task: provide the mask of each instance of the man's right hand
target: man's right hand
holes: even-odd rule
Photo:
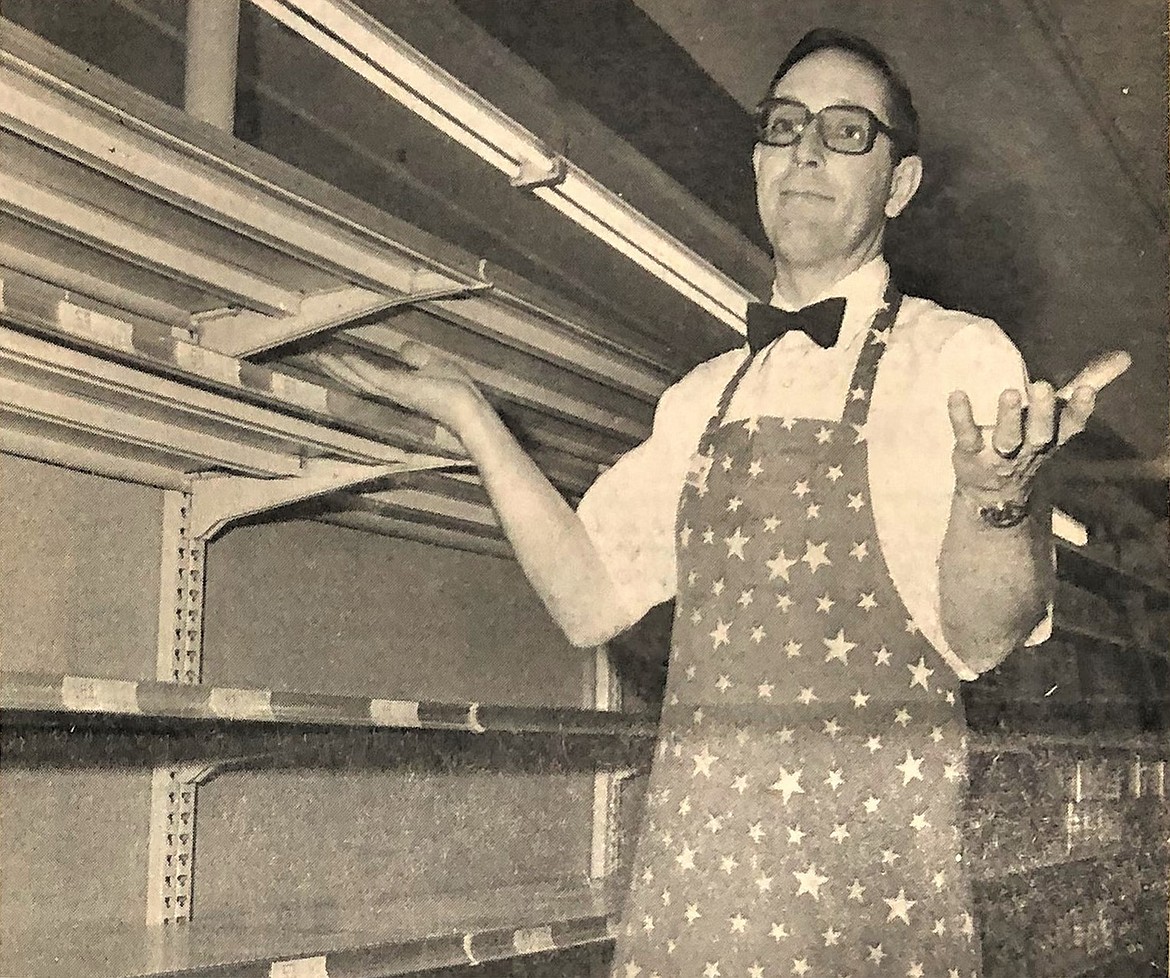
[[[396,351],[407,367],[376,365],[356,353],[317,353],[311,358],[327,374],[345,385],[366,395],[384,399],[432,418],[458,436],[476,412],[489,405],[466,370],[456,362],[417,342],[409,341]]]

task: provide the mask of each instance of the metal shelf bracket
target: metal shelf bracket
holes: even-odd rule
[[[375,465],[315,459],[304,461],[301,474],[285,478],[265,479],[231,475],[201,474],[192,478],[190,485],[191,506],[190,525],[192,538],[205,544],[231,522],[285,505],[313,498],[397,474],[465,465],[463,460],[420,455],[406,456],[399,462]]]

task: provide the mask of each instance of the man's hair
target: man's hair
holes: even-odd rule
[[[890,125],[897,132],[892,138],[895,161],[917,153],[919,142],[919,122],[908,85],[879,48],[864,38],[833,28],[816,28],[804,35],[788,53],[778,68],[769,87],[769,92],[796,64],[817,51],[827,49],[840,50],[860,58],[878,71],[885,81]]]

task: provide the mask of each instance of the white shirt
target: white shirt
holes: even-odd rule
[[[877,373],[866,430],[869,455],[870,495],[878,537],[895,587],[918,628],[963,680],[977,676],[948,646],[941,632],[938,563],[955,484],[951,458],[954,440],[946,405],[951,391],[966,390],[978,425],[994,425],[1000,392],[1014,388],[1026,396],[1027,370],[1016,347],[994,322],[963,312],[947,310],[928,300],[905,297]],[[637,621],[651,607],[677,594],[675,519],[690,460],[728,382],[749,353],[746,344],[699,365],[661,395],[650,438],[624,455],[594,482],[577,511],[624,601],[622,620],[612,622],[615,633]],[[854,368],[888,281],[888,265],[879,258],[856,270],[819,298],[844,296],[847,306],[837,344],[824,350],[802,332],[789,332],[760,351],[744,375],[729,405],[726,421],[772,416],[840,421]],[[1050,617],[1029,637],[1029,644],[1041,643],[1051,631]]]

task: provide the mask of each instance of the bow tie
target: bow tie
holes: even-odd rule
[[[755,353],[790,330],[804,331],[814,342],[827,349],[836,342],[844,315],[846,300],[840,296],[821,301],[794,312],[790,312],[765,304],[752,302],[747,305],[747,335],[751,352]]]

